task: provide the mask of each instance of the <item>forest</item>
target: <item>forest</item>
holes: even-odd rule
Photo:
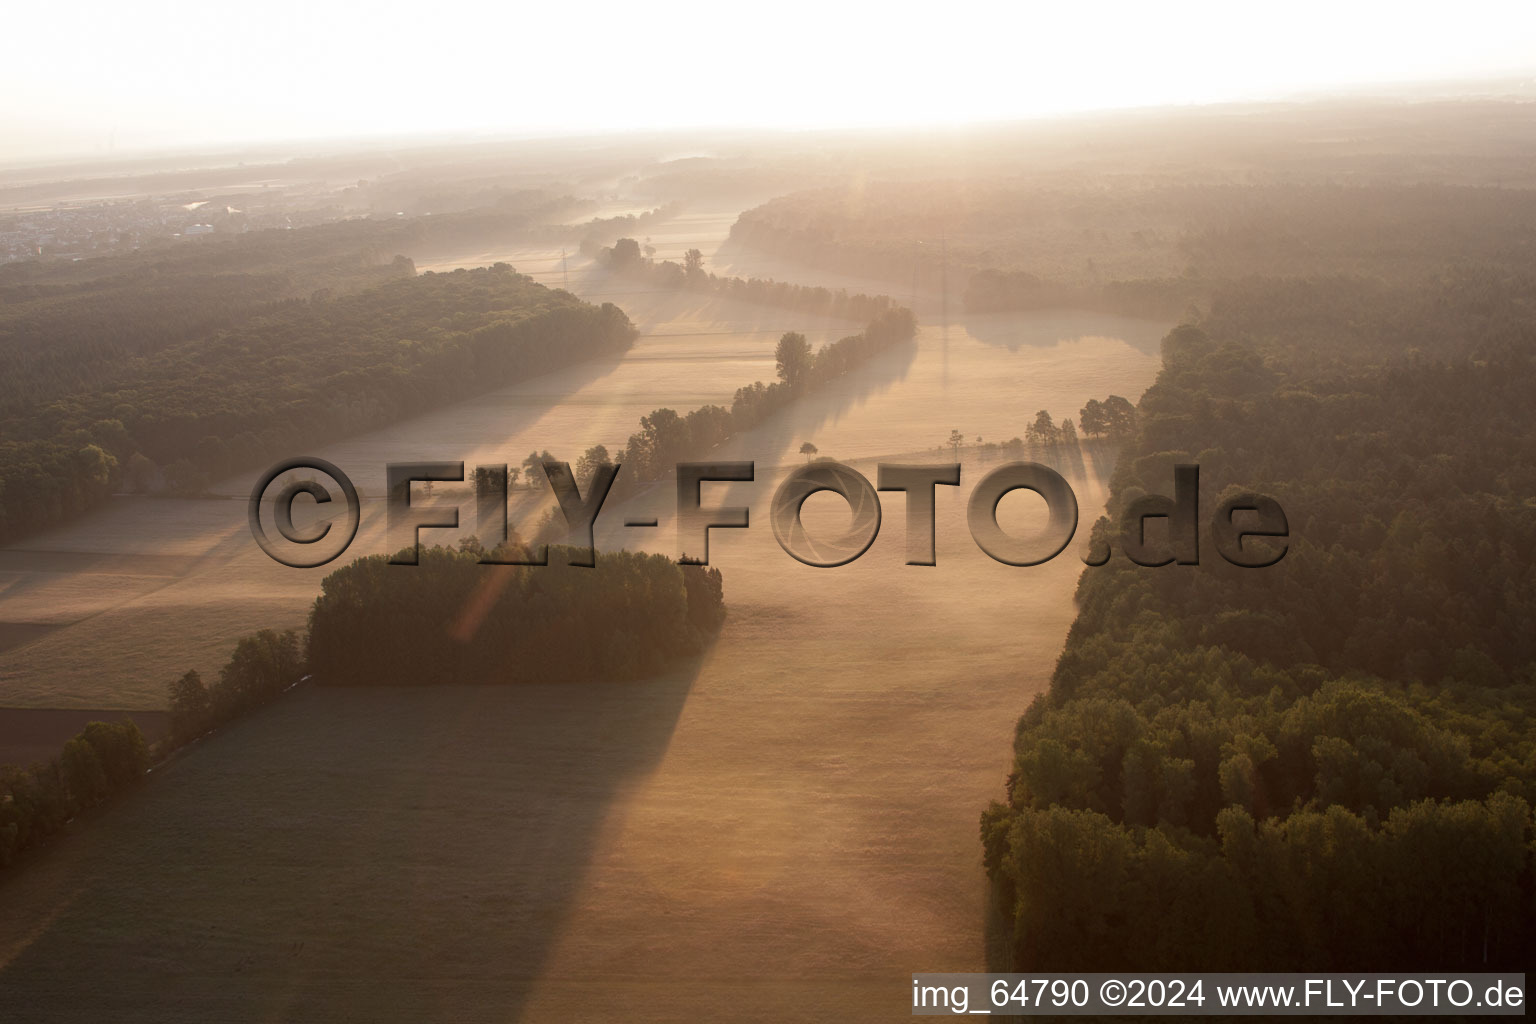
[[[381,555],[359,559],[326,577],[309,619],[308,665],[321,685],[445,685],[632,680],[659,672],[677,659],[700,652],[719,630],[725,615],[720,571],[699,566],[682,566],[664,556],[622,550],[597,553],[595,569],[567,565],[569,552],[551,545],[545,566],[487,564],[477,542],[456,550],[440,547],[421,550],[418,565],[405,569]]]
[[[219,237],[79,261],[22,261],[0,265],[0,417],[8,428],[25,414],[64,397],[113,383],[133,361],[317,294],[350,292],[414,273],[409,260],[395,258],[382,227],[362,220],[289,231],[260,231],[232,238]]]
[[[794,192],[742,213],[732,229],[731,240],[844,272],[874,276],[904,287],[954,290],[969,314],[1048,307],[1091,308],[1132,315],[1183,317],[1191,306],[1205,307],[1225,286],[1256,276],[1293,278],[1343,276],[1401,283],[1429,277],[1447,264],[1510,263],[1536,246],[1536,196],[1529,189],[1388,181],[1237,184],[1140,182],[1078,176],[1072,183],[1002,180],[895,182]]]
[[[457,399],[590,358],[622,353],[635,336],[627,317],[614,305],[591,306],[564,292],[547,289],[506,266],[415,276],[408,260],[394,259],[368,288],[280,298],[292,282],[280,272],[264,284],[262,274],[238,269],[252,256],[236,245],[228,254],[228,274],[215,257],[202,264],[155,264],[147,274],[164,288],[146,295],[110,274],[97,290],[52,303],[47,264],[18,300],[0,306],[0,323],[30,343],[0,348],[14,352],[0,399],[0,542],[59,523],[92,507],[116,489],[197,493],[207,481],[292,451],[381,425]],[[288,239],[288,232],[265,232],[250,236],[262,250]],[[162,313],[175,328],[167,334],[153,327]],[[73,341],[47,342],[54,328]],[[244,305],[230,297],[230,290],[248,297]]]
[[[1536,509],[1536,441],[1528,411],[1536,388],[1536,280],[1518,257],[1525,227],[1518,217],[1482,238],[1476,260],[1451,236],[1434,274],[1249,278],[1214,292],[1209,313],[1165,338],[1161,373],[1142,399],[1113,477],[1110,515],[1094,527],[1095,543],[1110,543],[1112,520],[1142,493],[1169,493],[1175,463],[1192,462],[1228,488],[1199,496],[1205,509],[1240,487],[1273,495],[1290,515],[1291,549],[1279,565],[1251,571],[1208,555],[1196,566],[1139,567],[1120,557],[1081,576],[1078,614],[1048,688],[1019,721],[1006,799],[982,813],[984,860],[1013,933],[1013,968],[1084,970],[1258,969],[1371,970],[1520,967],[1536,953],[1532,807],[1536,798]]]

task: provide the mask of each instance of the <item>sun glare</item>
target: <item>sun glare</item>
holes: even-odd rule
[[[0,159],[164,145],[190,146],[273,139],[507,132],[555,133],[706,126],[800,128],[977,122],[1109,108],[1264,99],[1339,86],[1520,74],[1536,50],[1536,7],[1479,0],[1459,5],[1454,23],[1425,9],[1381,2],[1292,4],[1281,20],[1266,8],[1208,2],[1078,6],[1004,2],[879,8],[807,2],[725,6],[693,0],[660,8],[616,3],[569,5],[350,3],[280,0],[254,7],[157,0],[124,6],[91,0],[67,28],[47,5],[14,5],[5,15],[11,39],[29,39],[1,63]]]

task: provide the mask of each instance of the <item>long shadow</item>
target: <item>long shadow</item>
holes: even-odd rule
[[[766,500],[757,490],[771,475],[776,463],[788,459],[792,444],[904,378],[916,356],[918,347],[915,339],[880,354],[843,379],[797,399],[750,430],[728,440],[711,451],[692,454],[697,461],[756,460],[756,482],[713,485],[708,502],[726,505],[745,505],[754,509],[752,523],[765,525]],[[616,548],[649,542],[653,550],[670,551],[675,534],[671,531],[676,508],[675,477],[670,472],[662,480],[645,484],[639,490],[605,506],[595,527],[599,548]],[[655,518],[661,528],[647,537],[640,537],[622,525],[629,515]]]
[[[624,362],[629,350],[621,352],[604,353],[551,371],[448,402],[405,419],[305,447],[292,455],[312,452],[337,461],[344,470],[364,479],[363,469],[347,450],[358,445],[382,444],[383,461],[432,460],[449,457],[440,439],[441,429],[422,430],[422,423],[478,407],[487,408],[487,423],[494,422],[496,433],[505,439],[515,436],[567,399],[570,394],[615,372]],[[221,480],[208,489],[212,496],[246,498],[258,472],[274,461],[275,457],[245,471]],[[540,388],[539,383],[553,377],[567,377],[567,386],[560,388]],[[497,439],[492,435],[464,439],[475,447]],[[382,484],[376,482],[370,490],[383,492]],[[236,509],[243,524],[244,507]]]
[[[1108,491],[1118,459],[1121,445],[1117,442],[1098,440],[1083,442],[1091,456],[1096,481],[1102,490]]]
[[[724,505],[745,505],[751,509],[751,523],[766,528],[766,498],[761,489],[774,477],[774,468],[790,456],[791,445],[815,431],[906,376],[918,351],[915,339],[874,357],[855,373],[789,404],[752,428],[711,450],[692,454],[697,461],[756,461],[756,480],[750,484],[713,484],[708,503]],[[676,558],[680,551],[674,551],[676,512],[676,486],[672,473],[615,503],[612,512],[606,506],[595,528],[600,548],[634,547],[638,541],[652,550],[666,551]],[[643,538],[622,525],[629,516],[654,517],[660,529]]]
[[[664,676],[625,684],[303,689],[202,743],[157,772],[149,785],[69,839],[68,857],[53,866],[56,898],[50,907],[23,871],[0,887],[0,896],[24,940],[0,966],[0,1019],[205,1021],[518,1020],[587,883],[588,866],[610,811],[662,758],[703,659],[697,659]]]
[[[787,457],[794,441],[814,433],[824,424],[837,422],[845,413],[862,405],[865,400],[904,379],[916,357],[918,345],[914,338],[869,360],[863,367],[841,380],[831,382],[820,390],[799,398],[749,431],[721,446],[721,458],[758,458]]]

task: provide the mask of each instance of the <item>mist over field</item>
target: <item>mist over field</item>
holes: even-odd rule
[[[1051,111],[974,105],[972,116],[807,120],[794,88],[777,108],[744,85],[738,113],[638,115],[617,95],[613,121],[483,132],[468,108],[439,124],[404,104],[395,131],[251,109],[251,133],[174,134],[142,107],[122,149],[78,157],[94,120],[61,118],[0,166],[0,1017],[18,1020],[889,1020],[910,1013],[914,972],[1514,971],[1535,951],[1535,467],[1536,113],[1524,78],[1468,42],[1461,81],[1427,84],[1429,62],[1383,63],[1371,89],[1339,73],[1278,84],[1228,68],[1226,85],[1167,79],[1153,92],[1182,106],[1130,109],[1108,81]],[[899,466],[958,467],[958,483],[933,486],[932,558],[918,494],[881,486],[877,533],[862,554],[828,568],[802,556],[859,525],[860,497],[814,492],[800,509],[797,556],[772,518],[778,489],[838,464],[876,484]],[[1040,490],[973,497],[1024,463],[1062,478],[1077,508],[1059,554],[1010,565],[977,522],[1037,544],[1065,518]],[[594,568],[576,565],[585,537],[562,498],[566,475],[585,497],[611,484],[593,526]],[[679,466],[711,464],[698,499],[718,524],[707,532],[680,511]],[[422,528],[414,566],[403,494],[416,516],[457,514],[457,524]],[[355,526],[329,463],[356,487]],[[421,463],[392,501],[389,471]]]

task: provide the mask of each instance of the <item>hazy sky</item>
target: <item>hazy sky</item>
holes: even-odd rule
[[[54,154],[274,139],[477,131],[572,131],[706,125],[795,127],[991,120],[1098,108],[1262,98],[1352,84],[1518,74],[1536,71],[1536,2],[1469,0],[1431,6],[1407,1],[1092,3],[840,3],[819,0],[570,3],[272,0],[238,4],[193,0],[82,0],[69,4],[11,0],[0,15],[0,163]]]

